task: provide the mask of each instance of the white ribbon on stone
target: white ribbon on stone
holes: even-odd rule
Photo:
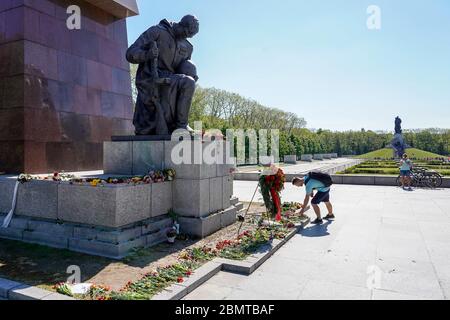
[[[4,228],[8,228],[13,216],[15,209],[17,201],[18,189],[20,182],[18,181],[16,181],[13,197],[12,203],[12,207],[11,209],[5,218],[1,227]]]

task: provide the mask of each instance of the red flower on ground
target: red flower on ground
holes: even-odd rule
[[[182,283],[184,281],[182,277],[178,277],[177,279],[177,283]]]

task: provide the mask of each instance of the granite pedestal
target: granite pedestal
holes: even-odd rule
[[[60,171],[79,171],[100,169],[102,164],[102,143],[113,135],[132,134],[133,106],[129,64],[124,57],[128,46],[126,18],[138,14],[136,0],[112,0],[108,1],[90,0],[1,0],[0,5],[0,172],[17,173],[38,173]],[[81,30],[74,30],[67,28],[67,10],[70,5],[77,5],[82,11]]]
[[[230,143],[225,141],[201,141],[197,140],[181,141],[159,141],[140,139],[134,139],[130,141],[119,141],[127,139],[114,138],[115,141],[104,143],[104,169],[106,174],[145,175],[151,170],[175,169],[177,178],[173,181],[173,197],[172,208],[180,217],[181,229],[194,236],[204,237],[220,229],[223,225],[224,219],[220,219],[221,214],[229,216],[231,211],[236,217],[237,210],[230,202],[233,190],[233,182],[232,173],[235,167],[234,160],[229,151]]]
[[[297,162],[297,156],[295,155],[285,155],[284,158],[284,162],[287,164],[296,164]]]
[[[323,154],[314,154],[313,157],[314,160],[324,160],[324,158]]]
[[[151,169],[174,168],[177,173],[175,180],[160,183],[144,184],[111,184],[94,187],[88,183],[78,184],[41,180],[28,182],[19,185],[14,217],[9,228],[0,228],[0,237],[34,243],[118,259],[123,258],[132,248],[151,246],[166,240],[166,232],[173,224],[167,213],[172,209],[178,214],[182,232],[198,237],[204,237],[235,222],[236,216],[243,206],[233,196],[233,178],[231,173],[235,165],[226,161],[225,142],[198,142],[200,148],[191,154],[184,154],[196,141],[175,142],[165,141],[105,142],[105,176],[130,175],[144,175]],[[0,178],[0,216],[0,223],[11,208],[16,177],[4,177]],[[176,156],[177,151],[182,155],[190,155],[184,159],[191,159],[194,163],[190,164],[190,160],[182,164]],[[200,151],[203,161],[197,162]],[[210,157],[203,156],[210,151]]]

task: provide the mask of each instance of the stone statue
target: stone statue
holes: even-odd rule
[[[402,120],[397,116],[395,119],[395,132],[394,137],[391,142],[391,145],[394,150],[394,155],[395,157],[399,157],[401,158],[405,152],[405,151],[408,146],[405,142],[405,141],[402,134],[402,130],[401,126]]]
[[[150,28],[139,37],[133,45],[127,50],[126,57],[130,63],[139,65],[136,77],[136,85],[138,93],[133,123],[136,135],[169,135],[177,129],[193,130],[188,126],[189,113],[198,78],[196,68],[191,59],[193,46],[187,39],[196,35],[199,31],[199,21],[194,15],[187,15],[178,22],[170,22],[164,19],[157,25]]]
[[[398,134],[402,134],[402,131],[401,126],[402,120],[397,116],[395,120],[395,133]]]

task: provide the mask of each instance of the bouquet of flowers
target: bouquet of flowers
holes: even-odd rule
[[[146,176],[140,176],[124,177],[126,176],[105,178],[93,177],[86,178],[82,177],[78,177],[71,174],[55,172],[54,174],[43,177],[24,174],[19,175],[18,180],[19,182],[24,183],[36,180],[64,182],[68,182],[71,184],[82,184],[87,183],[94,187],[101,186],[108,184],[145,184],[156,183],[175,180],[176,172],[174,169],[166,169],[164,170],[151,170]]]
[[[277,221],[281,221],[281,200],[280,193],[284,188],[284,184],[286,180],[284,172],[279,168],[271,167],[272,171],[267,174],[263,174],[260,176],[259,183],[260,191],[263,197],[264,203],[267,209]]]
[[[165,169],[163,173],[166,181],[173,181],[175,179],[176,173],[174,169]]]

